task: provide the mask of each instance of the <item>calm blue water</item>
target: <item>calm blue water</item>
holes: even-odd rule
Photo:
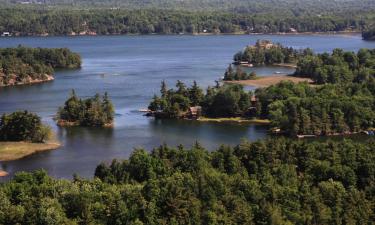
[[[114,158],[127,158],[135,147],[153,148],[165,142],[171,145],[183,144],[189,146],[197,140],[210,150],[221,144],[238,144],[242,138],[256,140],[267,136],[267,127],[251,125],[200,123],[192,121],[156,121],[142,116],[137,110],[141,108],[146,108],[153,94],[158,92],[161,80],[166,80],[171,87],[178,79],[191,84],[194,79],[203,87],[214,85],[214,81],[222,76],[227,66],[232,60],[233,54],[259,39],[267,39],[297,48],[313,48],[316,52],[331,51],[334,47],[355,51],[361,48],[375,48],[375,43],[362,41],[360,36],[329,36],[317,35],[313,36],[263,35],[256,36],[238,35],[225,35],[221,36],[123,36],[75,37],[0,38],[0,47],[12,47],[20,44],[33,47],[67,47],[81,54],[83,61],[82,69],[56,72],[56,81],[29,86],[0,88],[0,113],[26,109],[42,116],[44,122],[52,126],[63,146],[57,150],[33,155],[17,161],[0,163],[0,167],[11,173],[23,170],[27,171],[43,168],[56,177],[71,178],[73,173],[88,177],[92,176],[96,165],[103,161],[109,162]],[[72,88],[82,97],[92,96],[97,92],[107,91],[113,99],[117,113],[114,129],[58,128],[54,125],[52,117],[63,103]],[[289,73],[291,69],[279,68],[259,68],[256,72],[260,75],[271,75],[276,71]]]

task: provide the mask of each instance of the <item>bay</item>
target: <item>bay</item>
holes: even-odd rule
[[[110,161],[115,158],[128,158],[134,148],[150,149],[164,143],[175,146],[179,144],[190,146],[197,141],[209,149],[214,149],[221,144],[236,145],[243,139],[254,140],[267,138],[267,126],[213,123],[202,123],[190,121],[156,120],[144,117],[138,110],[147,106],[154,93],[159,93],[160,81],[165,80],[171,88],[178,79],[190,85],[195,80],[203,87],[215,84],[215,80],[220,79],[235,53],[259,39],[266,39],[299,49],[310,47],[316,52],[330,51],[335,48],[356,51],[361,48],[375,48],[375,43],[363,41],[359,35],[261,35],[175,36],[152,35],[154,36],[107,36],[85,37],[36,37],[0,38],[0,47],[14,47],[21,44],[32,47],[67,47],[81,54],[83,62],[81,70],[68,70],[56,71],[54,82],[24,86],[0,88],[0,114],[21,110],[28,110],[42,116],[43,121],[54,129],[62,147],[57,150],[36,154],[17,161],[0,163],[0,167],[13,174],[18,171],[29,171],[42,168],[48,171],[50,175],[60,178],[71,178],[74,173],[84,177],[92,177],[97,163]],[[57,128],[52,118],[68,96],[71,89],[75,89],[79,96],[86,97],[107,91],[113,100],[116,108],[115,128],[111,129],[81,128]],[[289,73],[291,69],[269,67],[255,68],[258,75],[265,76],[271,75],[278,71]]]

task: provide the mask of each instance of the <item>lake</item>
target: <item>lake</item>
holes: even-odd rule
[[[296,49],[310,47],[316,52],[332,51],[335,47],[355,51],[361,48],[375,48],[375,42],[364,42],[359,35],[350,36],[338,35],[252,35],[188,36],[156,36],[109,36],[87,37],[40,37],[0,38],[0,47],[14,47],[20,44],[32,47],[67,47],[81,54],[83,62],[81,70],[57,71],[53,82],[27,86],[0,88],[0,113],[7,113],[19,110],[28,110],[41,115],[44,122],[52,126],[63,146],[57,150],[36,154],[17,161],[0,163],[0,167],[13,174],[18,171],[29,171],[42,168],[48,171],[50,175],[60,178],[71,178],[74,173],[84,177],[92,177],[97,163],[110,161],[115,158],[127,158],[135,147],[150,149],[164,143],[174,146],[180,144],[190,146],[197,141],[209,149],[214,149],[221,144],[235,145],[243,139],[255,140],[267,137],[267,126],[209,123],[201,123],[193,121],[154,120],[143,116],[138,110],[147,106],[154,93],[159,93],[161,80],[165,80],[171,88],[178,79],[190,84],[195,80],[203,87],[215,84],[215,80],[220,79],[235,53],[250,44],[254,44],[257,39],[268,39]],[[57,128],[52,118],[68,96],[71,89],[75,89],[79,97],[86,97],[107,91],[115,104],[116,110],[115,127],[111,129],[79,128]],[[286,68],[255,68],[258,75],[268,76],[277,71],[288,73],[293,71]]]

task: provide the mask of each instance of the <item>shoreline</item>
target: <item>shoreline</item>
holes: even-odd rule
[[[262,76],[252,80],[248,80],[228,81],[222,81],[225,83],[240,84],[245,86],[260,87],[258,88],[267,87],[273,85],[274,85],[283,81],[290,81],[294,83],[308,82],[309,84],[313,84],[313,81],[309,78],[305,78],[292,76],[290,75],[284,74],[282,75],[278,75]]]
[[[57,121],[57,126],[62,127],[77,127],[81,126],[79,122],[80,121],[71,121],[61,120],[61,119]],[[110,122],[112,123],[107,123],[100,127],[103,128],[113,128],[114,126],[114,122]]]
[[[46,75],[47,77],[48,78],[43,80],[37,79],[32,80],[32,79],[27,82],[16,82],[9,84],[4,85],[0,85],[0,88],[5,87],[11,87],[16,86],[29,85],[38,84],[48,82],[54,81],[55,79],[53,75]]]
[[[262,125],[268,125],[272,122],[268,120],[258,119],[248,119],[240,117],[220,118],[213,118],[201,117],[197,119],[196,120],[196,121],[203,122],[207,122],[226,123],[230,122],[241,123],[246,123]]]
[[[21,142],[0,142],[0,162],[11,161],[20,159],[31,155],[36,153],[53,150],[57,149],[62,146],[61,145],[60,143],[56,142],[39,143]]]
[[[289,35],[293,36],[302,35],[338,35],[351,36],[360,35],[363,33],[360,31],[339,31],[317,32],[286,32],[264,33],[248,33],[244,31],[239,32],[227,33],[189,33],[177,34],[179,33],[171,34],[156,33],[144,34],[139,33],[123,34],[93,34],[71,35],[68,34],[54,35],[37,34],[33,35],[20,35],[4,36],[0,36],[0,38],[9,38],[32,37],[40,37],[44,38],[53,37],[91,37],[114,36],[214,36],[237,35],[246,35],[250,36],[265,35]]]

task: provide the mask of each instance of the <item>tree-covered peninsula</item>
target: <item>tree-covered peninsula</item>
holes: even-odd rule
[[[149,105],[150,114],[158,118],[198,118],[202,116],[215,118],[222,117],[245,117],[249,116],[249,109],[251,106],[251,99],[252,93],[244,91],[243,87],[240,85],[226,85],[222,86],[218,85],[214,87],[208,87],[205,93],[195,81],[191,87],[187,87],[183,82],[177,80],[176,87],[178,89],[168,89],[164,80],[161,85],[160,96],[155,95]]]
[[[79,68],[81,65],[81,59],[79,55],[70,51],[69,49],[65,48],[47,49],[49,48],[32,48],[19,46],[15,48],[4,48],[0,49],[0,86],[6,86],[27,84],[36,83],[53,80],[53,75],[54,69],[73,68]]]
[[[0,224],[162,224],[239,224],[262,225],[291,224],[304,225],[327,224],[371,224],[375,217],[374,207],[375,203],[375,167],[374,140],[362,143],[349,140],[337,142],[299,141],[284,138],[259,141],[251,143],[244,142],[235,147],[223,146],[214,151],[208,151],[196,143],[192,148],[160,146],[149,153],[142,149],[135,150],[127,161],[114,160],[110,165],[100,164],[96,169],[94,179],[85,180],[76,176],[72,181],[50,177],[43,171],[28,173],[22,172],[17,174],[8,182],[0,184]]]
[[[332,53],[310,54],[300,58],[297,64],[295,75],[301,77],[307,77],[312,79],[317,84],[324,84],[329,83],[333,84],[342,83],[359,83],[368,82],[375,79],[375,49],[360,49],[357,53],[341,50],[343,49],[334,49]]]
[[[259,107],[258,115],[262,118],[266,118],[270,120],[273,127],[278,128],[282,132],[292,136],[297,135],[315,135],[320,136],[325,135],[348,134],[375,129],[375,80],[371,81],[362,83],[330,84],[314,87],[306,83],[294,84],[290,82],[283,82],[276,85],[261,89],[257,89],[255,93]]]
[[[114,116],[114,106],[107,93],[101,96],[97,93],[94,97],[83,99],[79,98],[73,89],[69,98],[65,101],[64,106],[60,108],[57,114],[58,126],[77,126],[100,127],[109,127],[113,126]]]

